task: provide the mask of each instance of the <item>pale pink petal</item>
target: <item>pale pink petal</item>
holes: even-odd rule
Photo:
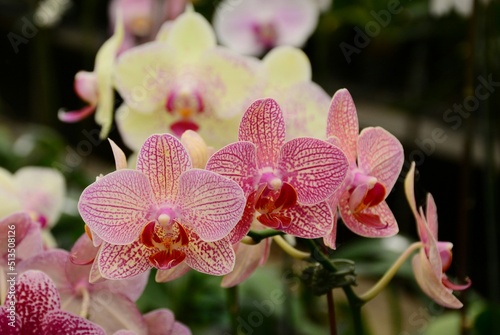
[[[277,45],[289,45],[298,47],[302,47],[308,38],[314,31],[318,23],[319,9],[314,1],[306,0],[278,0],[279,6],[276,10],[274,22],[276,23],[276,28],[278,32]]]
[[[291,184],[297,192],[299,203],[308,204],[314,204],[325,200],[335,192],[343,182],[346,176],[348,168],[348,163],[345,155],[340,149],[322,140],[311,138],[297,138],[287,142],[282,146],[280,154],[279,169],[282,175],[282,180]]]
[[[145,321],[136,305],[123,294],[125,288],[121,287],[113,291],[108,289],[93,290],[90,295],[90,302],[88,319],[100,325],[106,332],[106,334],[111,334],[121,329],[127,329],[132,331],[139,335],[148,335],[147,326]],[[112,281],[118,286],[121,281]]]
[[[11,311],[7,310],[7,306],[0,306],[0,329],[2,329],[2,334],[9,335],[22,335],[22,324],[20,319],[15,312],[12,316]],[[12,321],[11,316],[13,319]]]
[[[149,330],[148,335],[190,335],[191,331],[184,325],[180,323],[175,321],[174,314],[170,310],[162,308],[150,312],[144,315]]]
[[[86,102],[90,105],[97,105],[98,101],[98,90],[97,75],[93,72],[84,71],[80,71],[75,74],[74,87],[75,91],[79,97],[81,99]]]
[[[182,211],[182,223],[193,228],[193,229],[204,241],[216,241],[228,235],[241,218],[245,207],[246,201],[243,191],[237,183],[212,171],[193,169],[183,173],[180,177],[179,188],[179,205]]]
[[[336,248],[337,227],[338,216],[336,207],[334,207],[333,219],[333,223],[331,231],[324,236],[323,239],[324,244],[330,248],[335,250]]]
[[[339,141],[339,145],[346,155],[350,165],[352,166],[356,164],[357,143],[359,131],[358,119],[355,105],[351,96],[347,89],[339,89],[334,95],[331,102],[328,116],[326,136],[331,137],[335,136]]]
[[[326,202],[320,202],[319,204],[307,206],[305,205],[296,205],[279,213],[292,218],[290,226],[282,231],[291,235],[303,238],[307,238],[309,239],[322,237],[331,231],[333,224],[333,215],[330,208]]]
[[[83,318],[61,310],[55,310],[57,311],[52,311],[46,315],[43,321],[43,334],[60,335],[66,335],[70,334],[75,335],[106,335],[105,331],[98,325]]]
[[[283,115],[280,107],[275,100],[269,98],[257,100],[248,108],[241,121],[239,132],[239,140],[253,142],[257,148],[257,162],[259,169],[266,167],[276,167],[278,163],[280,149],[285,140],[285,127]]]
[[[18,264],[17,271],[22,272],[33,270],[38,270],[43,272],[49,276],[52,281],[59,290],[63,289],[67,290],[71,290],[72,284],[68,279],[65,269],[66,264],[69,260],[69,254],[67,251],[60,249],[53,249],[41,253]]]
[[[165,134],[161,135],[153,135],[148,138],[140,150],[137,162],[137,169],[145,174],[148,178],[152,188],[157,203],[172,202],[176,202],[179,186],[178,186],[180,174],[192,167],[189,155],[180,141],[170,134]]]
[[[249,245],[242,243],[237,244],[234,248],[235,248],[236,259],[234,269],[229,274],[225,275],[221,283],[221,287],[228,288],[239,284],[248,278],[257,268],[260,264],[263,256],[268,245],[269,238],[255,245]]]
[[[128,244],[134,241],[139,235],[142,229],[149,221],[150,212],[154,203],[152,190],[148,179],[142,172],[131,170],[120,170],[111,173],[101,178],[89,186],[83,191],[78,204],[79,212],[83,219],[90,229],[94,231],[105,241],[117,244]]]
[[[414,194],[414,186],[415,166],[415,162],[412,162],[409,170],[405,178],[404,184],[405,194],[417,224],[417,229],[419,236],[421,240],[424,244],[426,248],[428,248],[429,242],[429,236],[427,233],[428,229],[427,224],[424,217],[420,215],[419,211],[417,208],[416,202]]]
[[[91,287],[93,291],[97,290],[101,290],[118,294],[122,295],[134,302],[141,296],[148,282],[150,271],[147,271],[143,273],[130,278],[125,279],[117,281],[111,280],[106,280],[100,281],[96,283]]]
[[[58,119],[63,122],[70,123],[75,123],[80,121],[84,119],[93,114],[97,106],[98,105],[87,105],[78,110],[75,110],[67,111],[61,108],[58,112]]]
[[[138,335],[135,332],[127,330],[120,330],[116,332],[112,335]]]
[[[125,169],[128,167],[126,156],[122,150],[115,142],[108,138],[108,140],[112,149],[113,154],[115,162],[116,170]]]
[[[156,251],[153,249],[149,249],[138,241],[136,241],[128,245],[114,245],[105,243],[101,247],[97,259],[99,267],[99,270],[103,277],[109,279],[123,279],[133,277],[149,270],[152,266],[149,261],[149,256]]]
[[[16,258],[23,260],[31,257],[43,251],[45,247],[44,244],[43,232],[38,223],[34,223],[29,227],[28,231],[22,240],[23,241],[18,242],[16,253]]]
[[[428,224],[424,217],[423,209],[420,207],[419,211],[423,222],[422,231],[419,230],[420,237],[426,236],[426,240],[422,241],[424,245],[424,249],[428,260],[431,267],[436,277],[441,277],[443,274],[443,264],[438,245],[439,242],[435,239],[431,232]],[[452,244],[450,250],[451,253]]]
[[[420,287],[424,292],[427,295],[437,303],[445,307],[457,309],[462,307],[463,305],[452,293],[452,291],[444,286],[441,280],[441,276],[437,277],[433,271],[430,263],[425,254],[424,250],[421,250],[420,253],[414,256],[412,261],[412,265],[416,280]]]
[[[188,248],[185,250],[186,254],[185,262],[194,270],[204,273],[218,276],[228,274],[234,268],[235,256],[234,251],[230,243],[229,239],[225,238],[214,242],[205,242],[193,231],[189,229],[185,229],[189,236],[189,241]]]
[[[176,279],[179,278],[185,274],[191,269],[186,263],[187,262],[183,262],[168,270],[157,270],[155,278],[156,282],[168,282]]]
[[[403,147],[398,139],[384,129],[379,127],[370,127],[362,130],[358,140],[358,167],[363,170],[366,174],[377,178],[379,182],[385,186],[388,195],[398,178],[403,165],[404,157]]]
[[[395,217],[385,201],[375,206],[366,208],[363,210],[361,214],[378,217],[378,224],[374,225],[369,222],[360,222],[352,213],[349,206],[348,197],[343,196],[341,199],[339,204],[340,214],[345,225],[352,231],[360,236],[369,237],[389,237],[398,233],[399,229]]]
[[[94,247],[92,240],[86,235],[88,234],[83,234],[75,243],[71,249],[70,254],[70,261],[75,264],[81,265],[86,264],[91,264],[94,260],[98,252],[98,247]]]
[[[435,239],[438,240],[438,224],[437,207],[434,200],[433,196],[429,193],[427,196],[426,217],[426,219],[430,232]]]
[[[93,284],[105,281],[105,279],[102,275],[99,269],[98,260],[97,262],[97,257],[96,255],[96,259],[92,264],[91,269],[89,275],[88,281]],[[103,242],[103,246],[105,244],[107,244],[107,242]]]
[[[258,172],[256,164],[256,148],[254,144],[250,142],[237,142],[228,145],[214,153],[209,159],[205,168],[227,177],[237,182],[244,191],[247,198],[255,189],[256,178],[258,177]]]
[[[59,294],[53,281],[43,272],[35,270],[30,270],[19,275],[16,290],[15,298],[16,312],[20,319],[22,324],[23,334],[42,334],[42,321],[50,311],[60,310],[60,301]],[[11,303],[8,295],[5,304],[7,306]]]
[[[5,217],[0,222],[0,262],[7,259],[9,237],[13,238],[12,233],[15,233],[16,243],[16,260],[22,260],[37,254],[43,250],[43,243],[42,241],[40,227],[38,223],[34,223],[28,213],[24,212],[18,212]],[[16,229],[11,229],[13,225]]]

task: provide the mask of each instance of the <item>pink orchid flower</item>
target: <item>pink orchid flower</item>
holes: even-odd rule
[[[187,266],[201,272],[216,275],[223,275],[231,271],[234,264],[234,252],[227,236],[241,218],[245,204],[245,198],[242,190],[235,182],[214,172],[191,168],[190,156],[180,142],[171,134],[149,136],[138,154],[137,170],[121,169],[102,177],[83,191],[78,206],[80,214],[85,222],[94,233],[107,243],[102,245],[97,256],[98,267],[103,277],[110,279],[123,279],[143,273],[152,267],[162,270],[169,270],[185,262]]]
[[[31,270],[19,275],[16,287],[16,294],[9,296],[4,305],[0,307],[0,329],[2,329],[2,334],[11,335],[56,335],[60,334],[89,335],[106,335],[105,331],[97,325],[83,318],[68,312],[61,310],[61,303],[58,291],[53,281],[43,272],[35,270]]]
[[[316,28],[320,11],[318,6],[314,1],[308,0],[248,0],[234,1],[226,0],[219,4],[214,15],[213,26],[221,43],[242,54],[259,55],[276,46],[285,45],[301,47]]]
[[[418,254],[413,257],[412,264],[417,282],[423,291],[432,299],[437,303],[445,307],[458,309],[464,305],[451,293],[454,291],[459,291],[467,289],[471,284],[470,280],[467,277],[467,283],[463,285],[458,285],[451,282],[448,278],[445,273],[451,264],[452,258],[452,251],[453,243],[438,241],[438,232],[437,207],[431,194],[428,194],[425,215],[422,208],[417,209],[414,193],[414,183],[415,163],[413,162],[409,171],[405,179],[405,190],[406,196],[416,221],[418,233],[422,242],[423,246]]]
[[[236,181],[243,189],[247,198],[246,212],[232,234],[232,242],[236,243],[246,235],[253,220],[254,212],[258,212],[257,220],[265,226],[283,231],[289,234],[305,238],[318,238],[330,230],[333,223],[331,211],[324,201],[335,192],[345,178],[348,166],[346,158],[340,149],[322,140],[311,138],[298,138],[285,142],[285,125],[282,110],[275,100],[268,98],[255,101],[247,110],[240,124],[239,133],[239,142],[228,145],[212,155],[207,164],[207,169],[224,175]]]
[[[143,315],[147,325],[147,335],[191,335],[191,331],[183,324],[179,322],[175,321],[174,314],[170,310],[166,309],[158,309]],[[121,330],[113,334],[116,335],[138,335],[140,334],[129,330]]]
[[[379,127],[370,127],[363,129],[360,135],[356,109],[351,96],[346,89],[341,89],[335,93],[332,99],[328,116],[327,127],[327,137],[344,151],[349,161],[349,171],[343,187],[329,201],[333,209],[338,206],[342,219],[347,227],[356,234],[367,237],[387,237],[395,235],[398,231],[398,226],[393,214],[385,201],[396,181],[402,168],[404,157],[402,145],[395,137],[384,129]],[[335,247],[336,227],[324,238],[325,244],[333,248]]]

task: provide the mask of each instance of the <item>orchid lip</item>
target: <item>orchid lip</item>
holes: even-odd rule
[[[178,137],[182,136],[183,133],[188,130],[197,131],[198,131],[199,127],[199,125],[193,121],[189,120],[181,120],[171,124],[170,127],[171,131]]]

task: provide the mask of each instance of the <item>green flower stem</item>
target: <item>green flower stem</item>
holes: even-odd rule
[[[231,331],[231,335],[232,334],[238,335],[238,323],[239,307],[238,290],[238,286],[236,285],[237,286],[230,287],[226,290],[227,292],[227,302],[228,310],[230,314]]]
[[[422,247],[422,242],[415,242],[408,247],[399,257],[389,269],[377,283],[373,287],[363,294],[358,297],[364,303],[368,302],[377,296],[387,285],[392,279],[397,272],[400,267],[413,252]]]
[[[288,243],[282,236],[276,235],[277,236],[273,236],[273,240],[288,254],[293,257],[300,260],[308,258],[312,255],[311,254],[306,252],[301,251],[295,248]]]
[[[255,244],[259,243],[260,242],[264,239],[266,238],[284,234],[284,232],[279,231],[272,229],[264,229],[266,230],[257,231],[259,232],[250,230],[246,235],[250,237],[254,240]]]
[[[337,335],[336,323],[331,322],[332,320],[336,320],[335,317],[335,307],[334,303],[333,290],[331,290],[326,293],[328,307],[328,311],[330,323],[330,335]]]

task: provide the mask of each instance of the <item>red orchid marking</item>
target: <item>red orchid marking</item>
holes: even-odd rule
[[[189,244],[189,239],[185,230],[181,225],[174,221],[172,226],[168,228],[161,227],[157,222],[153,221],[145,226],[140,236],[140,242],[148,248],[154,248],[158,251],[148,257],[151,265],[161,270],[167,270],[172,268],[181,263],[186,257],[186,253],[182,250]]]
[[[179,116],[180,120],[175,122],[170,125],[170,128],[175,135],[180,137],[186,130],[198,131],[199,125],[191,119],[194,115],[199,114],[204,112],[205,108],[202,97],[198,91],[191,92],[185,91],[180,92],[174,89],[173,91],[169,93],[167,99],[165,107],[168,113]]]
[[[277,30],[275,26],[272,22],[268,22],[270,23],[255,24],[251,27],[254,34],[256,41],[266,49],[271,49],[276,46],[277,38],[278,40],[278,35]]]
[[[255,205],[255,210],[261,214],[257,218],[261,223],[271,228],[278,229],[286,229],[291,225],[292,218],[285,215],[281,214],[282,211],[290,208],[296,205],[298,197],[296,191],[293,186],[285,182],[278,191],[271,188],[266,184],[261,185],[256,192],[257,198]]]

